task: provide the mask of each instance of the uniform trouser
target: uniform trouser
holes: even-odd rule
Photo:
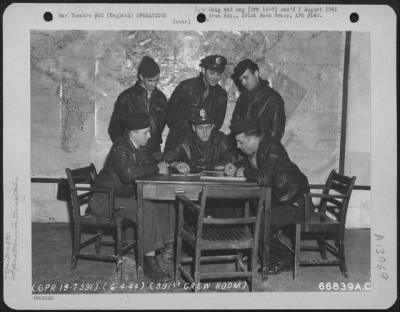
[[[304,222],[305,215],[304,204],[304,200],[305,199],[301,198],[294,204],[289,203],[285,204],[271,204],[270,234],[270,239],[272,239],[271,235],[281,229],[289,225],[294,224],[298,222]],[[264,215],[261,220],[260,234],[259,239],[259,250],[262,251],[262,244],[265,228]]]
[[[305,213],[304,210],[304,199],[301,198],[297,203],[293,204],[289,203],[285,204],[279,204],[279,205],[272,203],[271,206],[271,210],[270,229],[272,233],[273,233],[286,226],[292,224],[299,222],[304,222]],[[260,233],[260,237],[262,237],[265,228],[264,221],[264,217],[262,217],[261,222]]]
[[[143,228],[144,234],[143,239],[144,253],[146,254],[150,252],[164,247],[165,244],[174,241],[175,229],[175,209],[173,205],[166,202],[145,200],[143,210]],[[115,205],[116,209],[121,208],[117,212],[113,213],[115,217],[129,219],[136,223],[137,209],[137,200],[133,197],[128,198],[122,197],[115,197]],[[108,194],[95,194],[91,200],[89,206],[91,211],[98,217],[108,217]],[[124,237],[128,239],[133,239],[135,235],[133,227],[127,227],[124,231]]]

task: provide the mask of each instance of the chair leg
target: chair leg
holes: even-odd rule
[[[298,275],[298,269],[300,262],[300,252],[301,232],[301,224],[296,224],[295,236],[294,245],[294,260],[293,275],[293,279],[296,280]]]
[[[256,287],[256,281],[255,277],[257,273],[257,257],[258,251],[254,249],[250,252],[250,257],[252,258],[248,260],[250,260],[250,266],[251,276],[249,286],[249,291],[251,292],[255,291]]]
[[[347,272],[347,268],[345,258],[344,246],[344,242],[342,241],[340,241],[339,244],[339,255],[341,263],[340,265],[340,269],[343,275],[347,278],[348,276]]]
[[[102,230],[98,230],[97,234],[98,236],[95,242],[95,248],[96,254],[99,254],[100,252],[101,244],[102,240],[102,236],[103,232]]]
[[[76,269],[77,265],[79,249],[80,249],[80,235],[81,237],[80,229],[76,226],[74,226],[73,232],[72,249],[71,268],[72,269]]]
[[[243,253],[241,252],[238,253],[238,258],[235,263],[235,272],[239,272],[241,270],[240,267],[240,263],[242,263],[243,257]]]
[[[201,251],[196,247],[194,258],[193,273],[195,285],[199,285],[200,281],[200,261]],[[200,291],[199,290],[198,287],[195,287],[195,293]]]
[[[175,267],[175,282],[178,283],[179,281],[180,274],[179,269],[180,264],[181,266],[182,250],[182,238],[180,234],[179,233],[177,237],[176,248]]]
[[[318,242],[317,240],[320,250],[321,256],[323,259],[327,259],[327,255],[326,250],[325,240],[323,235],[319,235],[318,240]]]
[[[122,226],[120,220],[116,220],[116,249],[117,261],[116,270],[118,273],[121,269],[122,265]]]

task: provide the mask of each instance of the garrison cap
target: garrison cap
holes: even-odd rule
[[[138,73],[142,75],[145,78],[152,78],[160,74],[160,68],[158,64],[154,61],[154,59],[148,56],[144,56],[141,61],[138,68]]]
[[[213,70],[219,73],[222,73],[224,70],[227,63],[227,62],[226,58],[220,55],[211,55],[207,56],[201,60],[200,66],[205,67],[209,69]]]
[[[241,133],[246,133],[255,132],[259,131],[258,120],[256,119],[253,118],[249,119],[240,119],[233,122],[232,123],[230,127],[231,133],[231,134],[235,136]]]
[[[150,127],[150,121],[148,116],[144,114],[127,114],[122,120],[123,127],[127,130],[137,130],[144,129],[148,127]]]

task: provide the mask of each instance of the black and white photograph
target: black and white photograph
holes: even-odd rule
[[[13,16],[27,16],[27,23],[15,30],[21,41],[19,49],[4,49],[4,152],[5,184],[4,235],[4,283],[10,286],[4,297],[11,308],[152,308],[346,308],[390,307],[396,292],[396,222],[395,52],[394,11],[384,6],[187,4],[176,10],[176,5],[100,5],[56,4],[45,6],[9,6],[5,13],[5,42],[10,36]],[[371,15],[383,21],[380,28],[370,29]],[[16,300],[14,290],[20,287],[26,302]],[[380,303],[375,299],[386,294]]]

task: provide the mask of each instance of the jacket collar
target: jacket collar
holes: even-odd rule
[[[136,88],[143,94],[143,96],[147,97],[147,91],[141,84],[140,80],[137,80],[134,86]],[[158,92],[158,88],[156,87],[151,93],[151,97]]]
[[[265,87],[269,87],[269,83],[268,81],[261,78],[260,77],[259,82],[256,87],[252,90],[248,91],[246,91],[247,93],[252,95],[257,94],[261,89],[262,91]]]
[[[131,140],[127,132],[125,132],[124,135],[124,137],[127,142],[133,151],[134,152],[136,153],[139,150]]]
[[[199,77],[198,75],[197,80],[200,86],[204,89],[208,88],[207,87],[211,90],[213,90],[219,86],[218,82],[215,86],[212,86],[206,83],[205,80],[203,73],[200,72]]]
[[[270,144],[270,139],[263,133],[262,133],[259,140],[259,144],[256,153],[256,157],[262,159],[260,158],[265,158],[265,156],[269,154]]]

